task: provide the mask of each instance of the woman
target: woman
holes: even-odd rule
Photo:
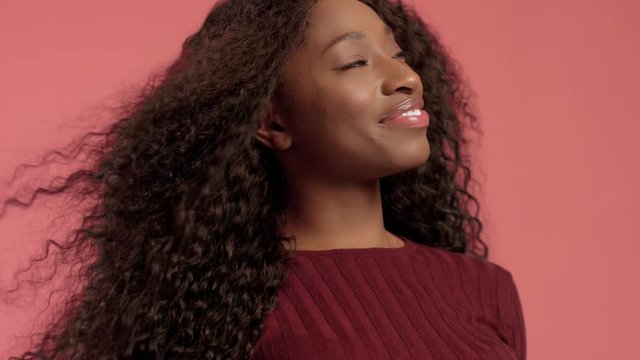
[[[406,6],[381,0],[230,0],[217,3],[200,30],[186,40],[182,53],[159,84],[144,94],[130,112],[106,131],[98,149],[92,148],[96,166],[72,173],[63,185],[47,189],[47,193],[75,192],[96,200],[79,230],[60,247],[63,253],[90,247],[96,256],[82,274],[87,286],[70,298],[65,311],[35,347],[20,358],[125,359],[526,359],[524,323],[516,287],[509,272],[487,260],[487,249],[476,255],[482,224],[468,207],[477,200],[467,191],[471,173],[462,153],[463,119],[472,120],[454,64],[427,26]]]

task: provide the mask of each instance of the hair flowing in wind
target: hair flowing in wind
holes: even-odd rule
[[[61,182],[33,190],[30,199],[22,200],[15,196],[5,201],[2,214],[10,207],[30,207],[37,198],[66,193],[91,204],[83,214],[81,225],[67,239],[46,242],[46,253],[82,263],[77,276],[84,286],[70,294],[63,311],[52,321],[44,334],[19,359],[247,359],[263,328],[263,317],[277,305],[277,292],[285,279],[292,252],[285,250],[283,241],[295,242],[282,234],[286,179],[272,152],[253,137],[268,104],[279,95],[279,74],[289,56],[305,41],[313,0],[230,0],[217,2],[198,31],[185,40],[180,56],[134,98],[126,112],[103,131],[89,133],[78,141],[74,150],[63,156],[76,157],[81,151],[89,155],[88,165],[64,177]],[[407,63],[423,79],[425,108],[432,118],[427,137],[432,151],[425,165],[380,179],[385,227],[391,232],[423,244],[486,259],[489,251],[476,252],[482,243],[478,201],[468,190],[471,179],[470,165],[463,151],[467,142],[462,133],[466,125],[477,121],[469,109],[465,89],[455,62],[449,56],[433,31],[405,4],[381,0],[363,0],[393,29],[396,40],[405,53]],[[91,254],[91,261],[71,255],[83,253]]]

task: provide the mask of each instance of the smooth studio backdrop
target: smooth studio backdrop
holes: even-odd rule
[[[639,118],[637,108],[640,79],[640,42],[639,3],[631,0],[546,0],[523,2],[500,0],[422,0],[413,2],[427,21],[434,26],[470,81],[485,138],[476,146],[474,176],[484,184],[481,198],[486,240],[490,247],[490,260],[510,270],[516,282],[525,314],[529,359],[640,359],[640,352],[636,345],[640,315],[638,214],[640,174]],[[162,67],[178,54],[183,39],[198,28],[214,1],[122,0],[91,2],[80,0],[2,0],[0,8],[0,180],[8,180],[17,164],[36,161],[45,150],[66,144],[99,118],[96,110],[130,85],[139,84],[149,72]],[[0,285],[10,288],[14,269],[27,265],[29,256],[39,254],[45,239],[32,233],[46,234],[47,218],[39,212],[10,208],[0,223]],[[27,334],[46,302],[46,290],[21,305],[0,305],[0,358],[18,354],[26,340],[13,336]]]

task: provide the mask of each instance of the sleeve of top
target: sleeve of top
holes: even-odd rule
[[[519,360],[526,360],[526,333],[522,307],[518,291],[511,273],[508,270],[500,269],[504,271],[499,271],[497,291],[498,298],[497,302],[498,306],[498,330],[503,338],[514,350]]]

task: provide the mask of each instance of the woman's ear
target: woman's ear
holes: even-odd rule
[[[270,101],[267,107],[265,114],[261,119],[260,126],[256,132],[255,137],[266,146],[275,150],[285,150],[289,148],[292,142],[291,135],[285,126],[284,119],[278,108],[273,101]]]

